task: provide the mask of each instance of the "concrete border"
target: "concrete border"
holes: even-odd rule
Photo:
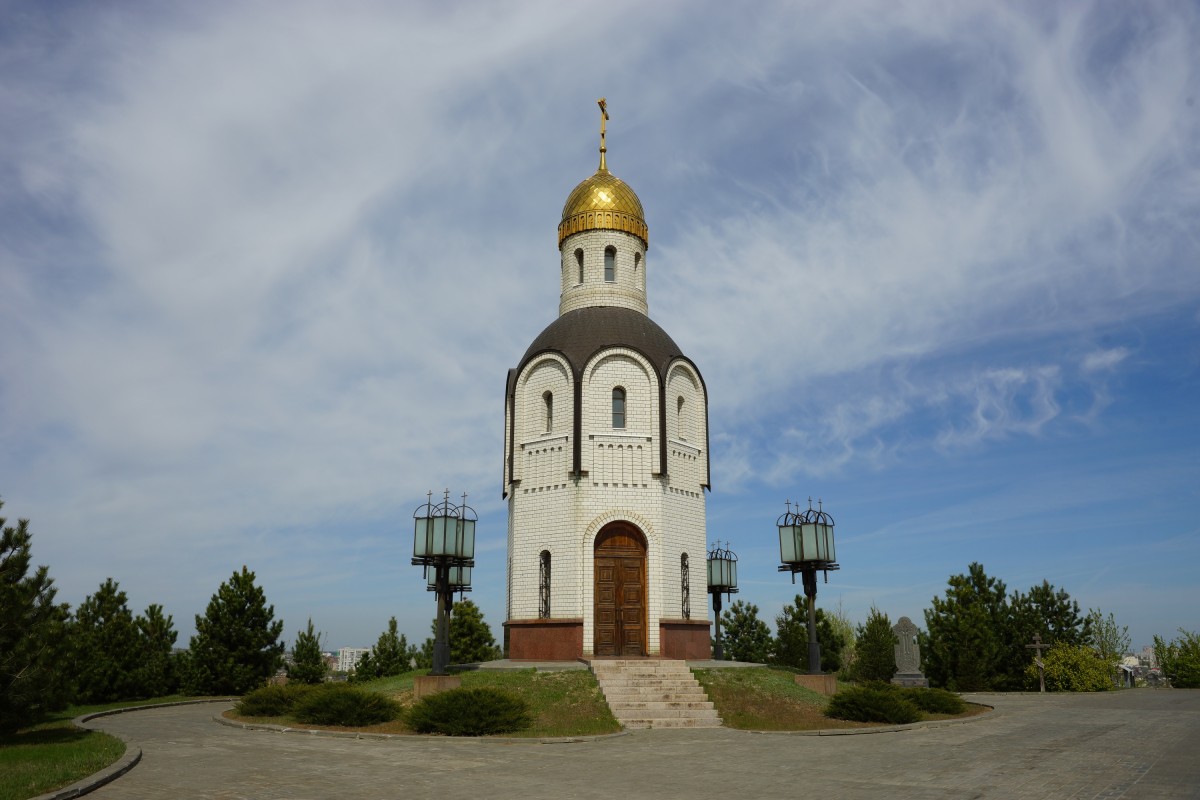
[[[953,719],[920,721],[902,725],[888,725],[864,728],[825,729],[797,731],[777,730],[769,731],[726,728],[727,730],[756,735],[824,736],[847,736],[902,732],[917,729],[946,727],[966,724],[985,719],[993,719],[998,715],[993,705],[971,701],[966,702],[986,707],[986,711],[967,717]]]
[[[83,730],[104,733],[123,742],[125,746],[125,752],[112,764],[70,785],[34,797],[29,800],[69,800],[89,793],[113,781],[128,772],[139,763],[142,757],[142,750],[123,734],[103,732],[86,724],[93,719],[140,710],[216,702],[231,702],[231,698],[216,698],[134,706],[130,706],[85,714],[72,719],[72,725]]]
[[[506,744],[559,744],[584,743],[629,735],[625,728],[615,733],[581,736],[547,737],[453,736],[441,736],[422,734],[397,734],[298,728],[262,723],[248,723],[229,719],[219,714],[212,717],[213,721],[225,726],[246,730],[258,730],[292,734],[302,734],[334,738],[381,740],[424,740],[435,739],[448,742],[453,741]]]

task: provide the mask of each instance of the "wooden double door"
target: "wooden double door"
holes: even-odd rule
[[[646,555],[645,539],[637,528],[625,522],[614,522],[604,527],[597,536],[594,553],[594,613],[595,627],[593,651],[596,656],[644,656],[647,652]]]

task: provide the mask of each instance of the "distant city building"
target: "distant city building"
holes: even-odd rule
[[[363,656],[370,652],[370,648],[343,648],[338,651],[337,671],[342,672],[353,672]]]
[[[1148,645],[1143,647],[1139,659],[1142,665],[1153,669],[1158,667],[1155,651],[1153,646]]]

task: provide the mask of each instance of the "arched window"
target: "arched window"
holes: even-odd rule
[[[626,393],[624,389],[620,387],[615,387],[612,392],[612,428],[625,428],[626,422]]]
[[[546,391],[543,395],[545,423],[545,432],[550,433],[553,428],[553,396],[550,391]]]
[[[685,400],[683,396],[677,397],[677,436],[679,440],[686,441],[685,428],[685,417],[684,412],[685,404]]]
[[[574,254],[576,260],[578,272],[578,283],[581,284],[584,282],[584,255],[582,249],[577,249]]]
[[[681,553],[681,610],[683,619],[690,619],[690,573],[689,558],[687,553]]]
[[[642,256],[640,252],[635,252],[634,257],[634,269],[636,275],[640,266]]]
[[[539,563],[539,618],[549,618],[551,614],[551,554],[547,549],[540,552]]]
[[[616,280],[615,269],[615,261],[616,251],[614,247],[610,246],[605,248],[604,259],[604,280],[607,282],[613,282]]]

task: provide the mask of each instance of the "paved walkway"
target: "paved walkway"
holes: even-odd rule
[[[153,798],[334,798],[546,798],[663,799],[856,798],[1200,798],[1200,690],[1131,690],[1093,695],[980,695],[975,698],[996,706],[996,713],[966,724],[869,735],[829,736],[762,735],[730,730],[653,730],[581,743],[538,744],[432,738],[360,740],[238,729],[216,724],[211,717],[226,706],[206,704],[140,711],[94,720],[93,726],[125,735],[143,748],[143,760],[132,771],[89,796],[95,800]]]

